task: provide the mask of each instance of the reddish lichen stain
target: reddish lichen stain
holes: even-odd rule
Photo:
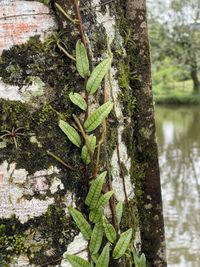
[[[53,17],[49,13],[49,9],[44,5],[38,2],[29,1],[31,2],[23,1],[12,1],[8,2],[4,1],[0,1],[0,55],[3,49],[7,49],[14,45],[22,44],[27,41],[30,37],[35,35],[35,34],[39,35],[42,39],[45,37],[46,33],[50,32],[53,28],[57,28]]]

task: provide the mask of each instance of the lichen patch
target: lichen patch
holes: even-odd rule
[[[115,31],[116,25],[115,20],[111,15],[110,17],[109,8],[110,7],[106,6],[106,11],[104,15],[100,12],[97,10],[96,14],[97,18],[97,22],[102,25],[103,25],[106,31],[107,37],[109,37],[109,42],[111,43],[113,40],[115,36]],[[98,0],[93,0],[93,7],[99,6],[100,5],[100,1]]]
[[[1,35],[0,42],[0,56],[4,49],[8,49],[14,45],[18,45],[26,42],[30,37],[35,35],[39,35],[41,40],[42,40],[52,31],[57,28],[55,21],[52,15],[50,15],[49,8],[43,4],[35,1],[18,1],[14,0],[8,1],[4,0],[0,2],[0,37]]]
[[[120,157],[120,161],[126,169],[127,173],[124,177],[125,186],[128,199],[133,199],[134,197],[134,188],[132,183],[131,182],[129,171],[131,167],[131,159],[128,157],[127,148],[123,142],[122,141],[122,134],[124,127],[125,126],[119,126],[118,130],[119,150]],[[125,193],[123,190],[123,182],[122,178],[120,174],[120,168],[118,160],[117,149],[115,149],[111,160],[112,170],[113,181],[112,182],[112,186],[118,201],[124,201],[125,199]]]
[[[87,260],[88,256],[87,248],[88,244],[87,239],[86,241],[81,233],[78,234],[80,235],[75,236],[73,242],[69,244],[67,250],[65,254],[64,252],[63,258],[67,254],[74,255],[75,254],[80,257]],[[61,267],[72,267],[72,265],[65,259],[63,259],[61,263]]]
[[[45,85],[41,80],[39,77],[31,77],[32,79],[31,83],[28,85],[20,87],[15,85],[9,85],[3,82],[0,76],[0,97],[7,100],[17,100],[23,102],[29,102],[32,97],[41,96],[44,92]]]
[[[48,208],[48,206],[54,203],[54,199],[53,195],[59,188],[62,189],[64,185],[58,180],[60,179],[55,178],[49,188],[47,181],[48,177],[58,174],[59,170],[55,167],[51,167],[48,169],[35,172],[33,175],[29,175],[25,169],[16,169],[16,163],[9,164],[5,160],[0,166],[0,218],[9,218],[14,215],[18,218],[21,223],[26,223],[29,219],[40,216],[46,212]],[[52,194],[51,196],[46,196],[47,190],[50,190]],[[39,197],[35,197],[36,193]]]

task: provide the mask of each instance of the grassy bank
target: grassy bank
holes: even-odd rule
[[[154,98],[155,103],[158,104],[164,104],[193,105],[200,105],[200,94],[198,95],[193,93],[192,85],[192,81],[191,80],[187,80],[187,81],[176,82],[172,82],[167,84],[160,83],[158,84],[153,86]]]

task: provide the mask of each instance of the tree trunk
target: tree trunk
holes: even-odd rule
[[[84,86],[83,81],[78,74],[73,59],[77,40],[83,37],[80,33],[82,25],[86,38],[91,69],[108,54],[108,42],[113,54],[113,62],[110,72],[110,79],[94,97],[89,98],[89,112],[103,102],[103,91],[107,91],[107,97],[114,101],[114,110],[107,121],[107,136],[101,149],[101,170],[107,170],[109,179],[108,186],[113,189],[117,201],[124,201],[124,209],[121,226],[122,232],[131,227],[134,234],[134,243],[139,254],[144,251],[150,266],[166,266],[162,206],[157,149],[155,141],[155,129],[151,82],[149,50],[147,33],[145,1],[139,0],[128,1],[122,0],[115,1],[85,0],[80,2],[80,8],[83,25],[71,22],[78,14],[72,0],[56,1],[64,8],[70,19],[65,17],[56,9],[54,1],[0,1],[0,24],[1,30],[0,51],[1,55],[0,68],[1,77],[0,84],[1,135],[0,148],[0,266],[56,266],[65,267],[70,266],[64,257],[65,252],[87,258],[88,254],[88,243],[79,232],[69,215],[68,206],[75,206],[87,215],[86,207],[84,202],[88,189],[88,181],[91,175],[91,167],[85,168],[80,156],[80,150],[73,145],[59,129],[58,122],[60,118],[72,124],[72,113],[80,114],[80,110],[73,105],[69,98],[69,92],[82,92]],[[130,266],[129,260],[125,258],[118,266]],[[59,48],[58,43],[69,52],[68,56]],[[48,3],[47,7],[40,2]],[[109,265],[117,266],[116,262]]]
[[[136,79],[131,82],[133,93],[137,100],[137,114],[134,114],[133,118],[134,128],[133,142],[135,143],[135,161],[139,164],[139,168],[143,167],[143,175],[139,177],[136,173],[132,175],[136,175],[136,197],[138,197],[138,207],[140,212],[142,247],[142,249],[149,260],[151,266],[166,266],[165,249],[165,242],[164,227],[162,209],[162,200],[160,186],[160,181],[158,160],[157,153],[157,147],[155,139],[155,133],[154,110],[152,96],[151,71],[148,36],[147,32],[146,9],[146,5],[145,1],[140,0],[128,1],[127,13],[133,33],[134,50],[131,56],[131,69],[136,71]],[[142,187],[142,192],[140,191]]]
[[[193,91],[196,95],[197,94],[200,92],[200,82],[198,78],[198,75],[197,64],[194,64],[197,62],[192,62],[191,70],[190,75],[191,73],[191,78],[193,82]]]

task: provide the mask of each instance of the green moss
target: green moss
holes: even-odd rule
[[[29,103],[22,103],[18,101],[14,101],[0,100],[0,108],[1,114],[0,118],[1,124],[0,130],[6,130],[10,131],[19,127],[23,127],[22,131],[24,135],[17,138],[18,147],[16,150],[12,136],[4,137],[2,141],[7,141],[7,146],[1,149],[2,153],[1,161],[5,160],[17,162],[17,168],[25,168],[30,174],[42,169],[47,168],[52,164],[57,164],[55,160],[48,156],[46,151],[50,150],[65,160],[73,165],[71,158],[73,158],[72,145],[61,132],[58,127],[58,121],[60,117],[59,111],[63,119],[69,118],[74,111],[74,107],[71,103],[68,96],[69,91],[82,89],[82,81],[78,76],[73,63],[69,59],[62,55],[55,44],[57,36],[52,35],[42,44],[38,37],[33,37],[26,43],[19,46],[15,46],[8,50],[4,50],[1,57],[0,66],[1,75],[4,82],[17,85],[21,87],[25,84],[30,82],[30,78],[37,77],[45,83],[44,91],[44,95],[39,97],[32,97]],[[31,143],[29,137],[34,134],[41,145],[39,150],[37,143]],[[69,47],[71,42],[68,39]],[[72,75],[76,79],[71,79]],[[66,146],[66,150],[62,149]]]
[[[72,234],[73,225],[66,215],[61,204],[61,199],[57,199],[56,204],[50,206],[45,214],[39,217],[30,220],[26,223],[22,224],[16,219],[14,217],[10,219],[0,219],[0,265],[5,267],[10,266],[9,263],[13,261],[13,258],[20,255],[25,254],[29,257],[30,263],[37,266],[44,263],[53,261],[61,258],[62,254],[66,251],[68,245],[72,240],[74,236],[77,232],[74,230]]]
[[[119,95],[118,94],[118,99],[121,104],[124,107],[123,111],[123,115],[126,117],[132,117],[135,111],[134,111],[136,104],[136,98],[133,96],[131,87],[130,86],[130,79],[134,79],[131,76],[129,63],[124,60],[119,64],[119,69],[117,74],[118,82],[120,89],[121,89]]]
[[[109,123],[109,125],[107,129],[107,142],[106,146],[108,153],[108,157],[111,158],[113,154],[113,152],[116,148],[117,147],[118,133],[118,122],[116,118],[115,118],[113,114],[110,116],[111,120],[110,118],[111,123]]]
[[[20,225],[14,217],[13,219],[7,220],[0,220],[0,249],[1,253],[0,254],[0,265],[3,266],[9,266],[9,264],[13,259],[14,256],[19,256],[19,255],[28,253],[29,249],[29,245],[26,241],[26,236],[23,231],[24,231],[24,227],[21,227]]]
[[[71,63],[72,63],[69,59],[64,56],[65,55],[61,56],[60,52],[53,41],[50,41],[43,43],[39,40],[39,37],[31,37],[28,42],[19,46],[14,46],[9,50],[4,50],[1,56],[0,67],[1,76],[3,81],[7,83],[17,85],[21,87],[26,81],[29,76],[35,77],[35,76],[39,77],[42,81],[52,87],[55,87],[59,91],[63,89],[65,85],[67,85],[70,79],[68,78],[72,75],[76,76],[75,69]]]
[[[3,264],[10,262],[14,256],[17,256],[22,254],[26,254],[28,250],[28,246],[26,244],[26,238],[23,236],[18,234],[11,236],[7,236],[3,234],[0,238],[0,250],[3,251],[3,254],[1,253],[0,258],[0,264],[2,264],[2,266],[6,266]],[[4,254],[5,253],[6,251],[6,254]]]
[[[67,218],[62,206],[58,202],[57,204],[49,206],[47,211],[45,215],[41,216],[40,218],[36,218],[30,221],[30,225],[38,230],[41,235],[42,239],[43,239],[49,242],[44,242],[39,251],[34,251],[34,257],[32,257],[30,263],[37,265],[44,264],[61,258],[62,254],[66,251],[68,244],[73,240],[74,234],[77,232],[75,231],[72,232],[73,226],[71,225],[71,221]],[[48,251],[52,251],[49,255]]]

